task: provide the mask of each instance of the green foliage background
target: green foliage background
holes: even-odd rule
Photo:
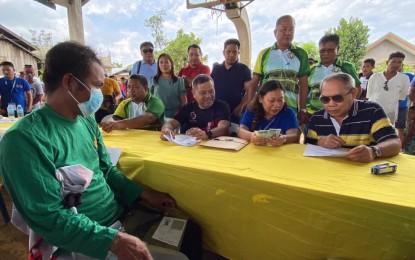
[[[348,21],[342,17],[337,28],[330,28],[325,34],[334,33],[340,36],[340,49],[338,57],[342,60],[350,62],[355,65],[357,71],[359,71],[361,67],[361,62],[363,58],[367,53],[368,40],[369,36],[369,27],[363,23],[360,19],[351,17]]]
[[[151,16],[150,18],[145,20],[145,26],[149,28],[152,32],[154,40],[153,45],[154,43],[156,51],[155,53],[156,59],[160,54],[165,53],[169,54],[172,58],[174,63],[174,68],[176,75],[180,69],[186,65],[187,61],[187,49],[189,45],[193,44],[197,44],[200,46],[202,42],[202,38],[198,37],[193,33],[185,33],[183,29],[178,30],[174,39],[168,40],[164,34],[162,29],[164,20],[165,11],[160,11],[155,15]],[[202,62],[206,62],[208,59],[208,55],[202,55]]]

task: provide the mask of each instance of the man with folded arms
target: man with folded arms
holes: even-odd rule
[[[379,157],[389,157],[398,154],[401,148],[401,142],[395,132],[383,109],[376,103],[357,100],[355,99],[358,93],[354,80],[351,76],[345,73],[337,73],[330,75],[323,79],[320,88],[321,95],[319,100],[322,102],[324,109],[317,112],[311,117],[308,133],[305,140],[306,143],[315,144],[323,147],[332,149],[344,147],[351,148],[346,157],[348,160],[359,162],[370,162]]]
[[[192,89],[195,99],[194,101],[183,106],[173,118],[163,125],[161,133],[161,139],[166,140],[163,135],[173,135],[174,130],[182,125],[181,132],[187,135],[195,137],[201,140],[205,140],[220,136],[229,135],[230,117],[229,107],[227,103],[219,100],[215,100],[215,91],[213,79],[209,76],[204,74],[200,74],[192,81]]]

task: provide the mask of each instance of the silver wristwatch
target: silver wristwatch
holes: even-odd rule
[[[370,146],[370,148],[374,151],[376,159],[377,158],[381,156],[381,151],[379,147],[375,146]]]

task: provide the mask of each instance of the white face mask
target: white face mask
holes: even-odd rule
[[[102,92],[100,89],[96,89],[94,88],[90,89],[82,82],[77,78],[74,76],[75,79],[87,89],[91,92],[89,100],[81,103],[68,91],[68,92],[71,96],[78,104],[78,106],[83,116],[86,117],[93,115],[101,106],[103,101],[103,97]]]

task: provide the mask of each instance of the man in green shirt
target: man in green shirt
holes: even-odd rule
[[[104,131],[109,132],[113,130],[118,130],[138,128],[152,130],[160,130],[163,122],[165,107],[161,99],[151,94],[148,85],[147,80],[144,76],[135,74],[130,77],[128,81],[127,90],[130,94],[130,98],[121,102],[114,113],[113,118],[117,121],[113,121],[100,123],[100,125]]]
[[[329,34],[324,36],[320,39],[319,44],[320,62],[311,68],[311,72],[308,79],[309,83],[309,96],[307,104],[307,113],[311,115],[320,110],[323,109],[323,105],[319,99],[320,95],[320,84],[325,77],[334,73],[344,72],[348,74],[354,78],[357,91],[357,98],[359,97],[361,92],[360,83],[359,77],[353,64],[346,61],[342,61],[339,59],[337,57],[339,50],[339,36],[335,34]]]
[[[2,138],[0,148],[0,176],[16,207],[23,219],[34,232],[50,244],[69,252],[77,252],[90,257],[104,259],[109,250],[120,259],[152,259],[147,246],[138,238],[108,227],[120,217],[125,209],[137,201],[141,201],[163,212],[176,205],[175,200],[168,194],[150,190],[144,190],[126,178],[116,167],[112,165],[101,135],[92,115],[100,107],[103,98],[100,89],[104,79],[104,74],[101,62],[90,48],[74,42],[63,42],[53,47],[46,55],[44,75],[45,89],[48,97],[45,105],[17,122]],[[78,165],[78,163],[94,172],[89,186],[82,194],[82,203],[77,206],[78,214],[64,206],[61,191],[61,184],[55,176],[56,170],[61,167]]]
[[[298,111],[298,119],[302,125],[306,120],[306,104],[308,92],[308,76],[310,72],[310,68],[307,53],[301,48],[292,44],[295,30],[295,23],[294,18],[289,15],[284,15],[277,20],[274,32],[277,42],[272,46],[261,51],[257,58],[253,71],[253,75],[248,92],[248,101],[252,100],[259,84],[262,84],[269,80],[278,80],[285,88],[285,99],[288,106],[294,109],[297,114]]]

